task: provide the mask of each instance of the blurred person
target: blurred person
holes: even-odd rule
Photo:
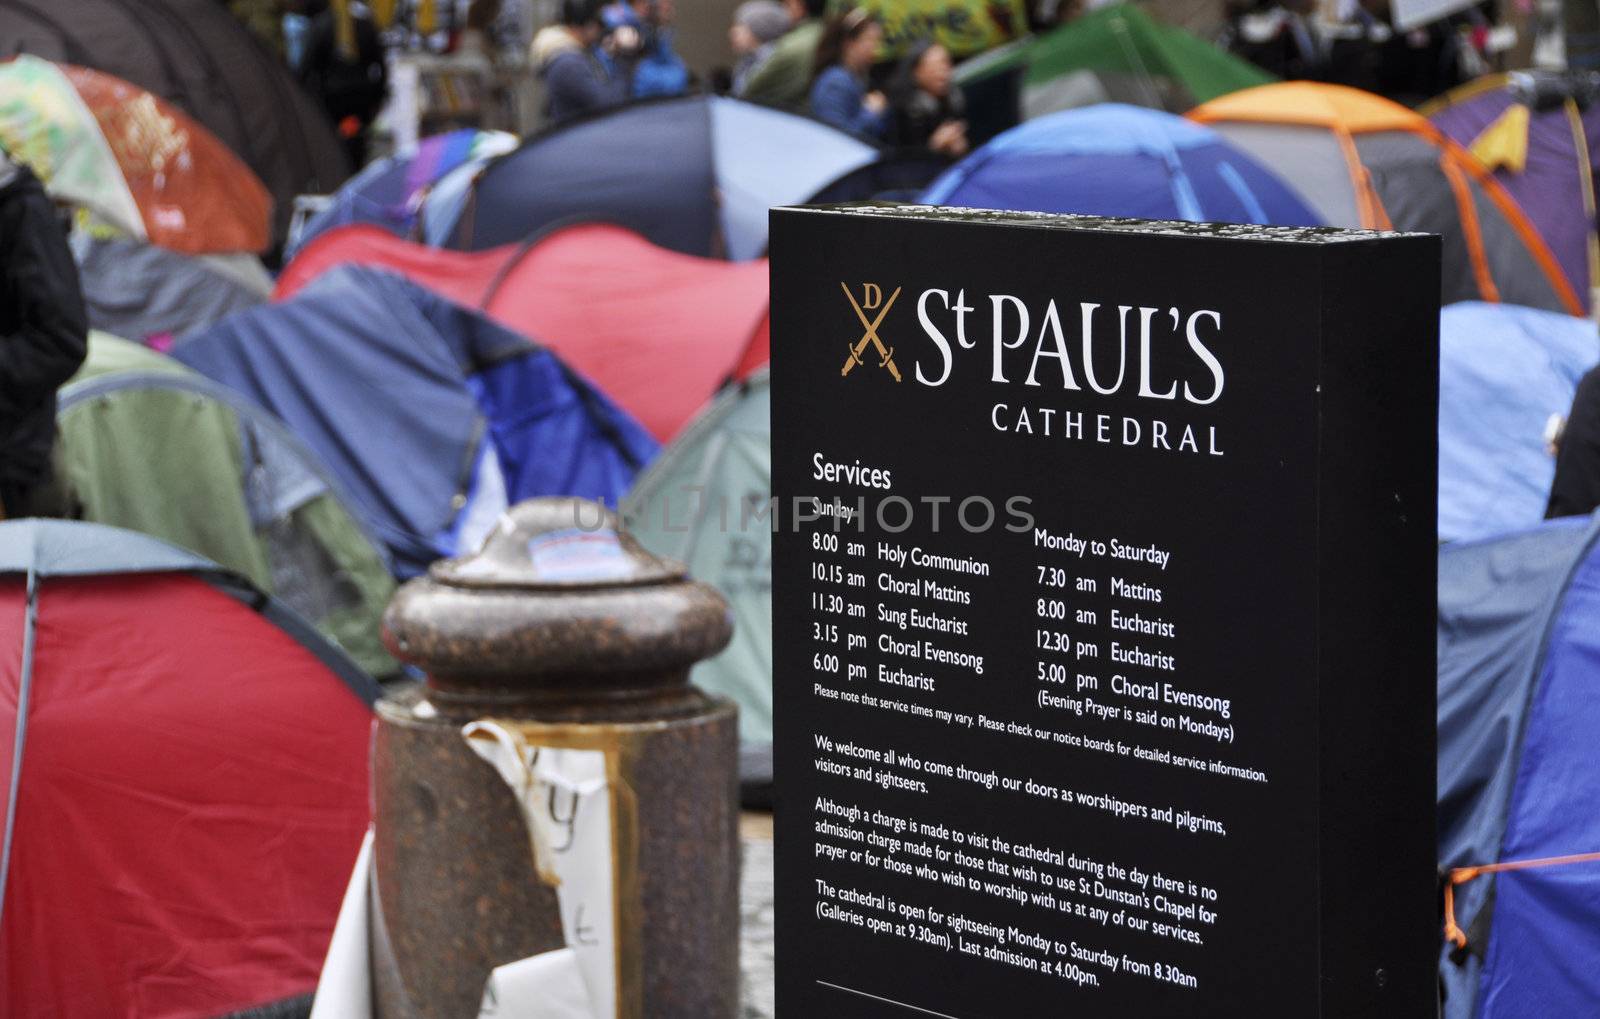
[[[1277,2],[1254,0],[1233,7],[1219,42],[1223,48],[1278,77],[1288,80],[1326,80],[1329,63],[1329,48],[1315,19],[1316,0],[1284,0]]]
[[[1383,95],[1404,105],[1415,106],[1462,83],[1475,75],[1464,71],[1464,57],[1477,58],[1469,46],[1463,46],[1455,24],[1457,19],[1482,18],[1473,10],[1402,32],[1392,26],[1391,0],[1360,0],[1347,20],[1335,29],[1332,47],[1332,80]]]
[[[61,515],[66,509],[52,470],[51,453],[55,435],[56,391],[81,365],[87,353],[87,317],[75,264],[67,243],[65,226],[35,175],[0,150],[0,344],[0,515],[6,517]]]
[[[346,10],[346,22],[341,25],[338,13],[324,3],[307,2],[304,10],[311,18],[300,68],[301,83],[318,99],[337,130],[353,171],[359,171],[366,163],[366,130],[381,110],[387,97],[387,67],[382,42],[369,10],[364,4],[351,3]]]
[[[888,123],[888,101],[882,92],[869,89],[868,77],[883,39],[883,30],[876,20],[865,8],[857,8],[827,22],[819,42],[814,63],[814,76],[810,91],[811,112],[818,119],[847,131],[875,139],[884,138]]]
[[[790,29],[792,22],[791,13],[777,0],[746,0],[735,11],[729,34],[730,45],[737,59],[732,75],[732,86],[735,93],[743,93],[750,77],[772,54],[779,39]]]
[[[606,30],[613,32],[626,26],[638,33],[640,41],[636,53],[632,54],[632,98],[680,95],[688,90],[690,79],[688,68],[674,49],[672,24],[675,19],[675,0],[621,0],[606,6],[601,13]]]
[[[822,37],[827,0],[783,0],[784,8],[790,15],[792,27],[775,43],[769,56],[749,74],[743,93],[736,93],[741,99],[796,112],[804,112],[807,107],[816,51]]]
[[[1600,366],[1589,370],[1579,381],[1570,411],[1557,444],[1556,467],[1546,511],[1545,518],[1588,515],[1600,507]]]
[[[953,59],[948,49],[936,41],[923,41],[912,48],[902,61],[891,89],[893,101],[887,140],[891,145],[904,148],[923,148],[957,160],[969,150],[964,117],[965,101],[959,90],[953,88]]]
[[[608,34],[604,32],[600,0],[563,0],[561,23],[541,29],[532,42],[533,62],[545,84],[547,121],[553,124],[587,113],[625,102],[629,95],[631,84],[627,74],[627,58],[638,46],[638,33],[625,27]],[[609,66],[600,59],[601,46],[609,53]]]

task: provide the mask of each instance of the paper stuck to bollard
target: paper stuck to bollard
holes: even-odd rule
[[[533,854],[542,880],[556,887],[566,945],[576,956],[592,1007],[592,1019],[615,1019],[617,1008],[618,967],[615,922],[615,866],[612,833],[612,793],[607,776],[607,759],[604,751],[531,746],[516,723],[482,720],[467,724],[462,731],[470,747],[495,768],[517,797],[529,827]]]
[[[486,982],[478,1019],[615,1019],[617,1004],[617,964],[614,919],[614,867],[611,831],[611,796],[605,752],[531,746],[513,724],[479,720],[461,730],[467,744],[499,773],[517,796],[530,829],[531,864],[537,868],[541,879],[556,886],[567,947],[496,967]],[[311,1019],[350,1019],[374,1015],[369,936],[373,837],[370,829],[360,850],[334,930],[312,1008]]]

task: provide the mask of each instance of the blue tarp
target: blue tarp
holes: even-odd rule
[[[1545,428],[1551,416],[1568,413],[1579,378],[1600,360],[1600,337],[1593,322],[1557,313],[1509,305],[1468,302],[1446,306],[1441,317],[1439,456],[1439,538],[1448,541],[1488,537],[1531,527],[1543,518],[1554,470],[1554,459],[1546,449]]]
[[[932,184],[920,199],[923,203],[977,208],[1135,217],[1153,219],[1301,226],[1322,225],[1314,213],[1272,172],[1222,139],[1215,131],[1165,112],[1118,104],[1103,104],[1044,116],[1008,130],[958,163]]]
[[[617,504],[638,471],[657,453],[657,444],[633,419],[549,352],[509,329],[402,279],[374,269],[350,266],[331,271],[289,301],[236,315],[180,344],[178,359],[269,409],[319,453],[350,493],[354,506],[392,551],[401,576],[419,572],[437,557],[455,554],[478,534],[461,534],[460,517],[491,521],[501,505],[540,495],[577,495]]]
[[[1439,708],[1438,814],[1441,869],[1600,851],[1600,630],[1600,519],[1571,518],[1492,540],[1443,547],[1439,561]],[[1448,1019],[1506,1019],[1593,1014],[1600,987],[1600,864],[1577,864],[1479,878],[1456,889],[1457,919],[1486,955],[1481,967],[1474,953],[1457,962],[1446,950],[1440,964]]]
[[[635,103],[557,126],[488,164],[447,243],[452,247],[474,251],[523,240],[557,224],[578,220],[607,221],[633,229],[658,246],[696,255],[746,260],[761,256],[767,244],[767,214],[770,207],[803,202],[830,182],[878,158],[878,149],[818,121],[724,97],[698,96]],[[430,236],[436,218],[429,208]]]

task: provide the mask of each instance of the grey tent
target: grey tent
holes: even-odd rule
[[[138,340],[159,336],[177,337],[206,327],[233,313],[268,301],[273,281],[255,256],[192,256],[128,238],[102,239],[76,235],[73,244],[91,327],[117,336]]]
[[[280,599],[314,624],[372,674],[384,677],[397,669],[379,639],[379,621],[394,588],[387,556],[348,509],[339,487],[315,455],[276,419],[238,395],[163,356],[115,337],[94,333],[87,363],[59,394],[57,459],[64,482],[84,519],[149,534],[208,557]]]
[[[737,620],[731,645],[720,654],[697,667],[693,679],[701,688],[732,698],[740,707],[741,777],[747,785],[770,782],[772,730],[771,533],[775,517],[769,512],[771,496],[770,396],[769,371],[762,369],[742,382],[731,384],[691,423],[638,480],[623,510],[630,529],[650,551],[686,562],[692,576],[716,586],[728,599]]]

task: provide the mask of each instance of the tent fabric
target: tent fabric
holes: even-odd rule
[[[729,377],[741,377],[765,361],[769,269],[764,259],[732,265],[661,249],[628,230],[604,224],[586,224],[558,230],[527,249],[507,267],[482,305],[490,316],[540,340],[629,411],[660,441],[671,440]]]
[[[830,182],[808,198],[803,204],[828,204],[870,200],[911,201],[952,164],[949,158],[924,149],[898,149],[888,151],[879,159],[853,170]]]
[[[462,304],[482,308],[491,317],[524,335],[534,336],[621,405],[662,442],[671,439],[729,377],[742,378],[766,363],[768,347],[768,280],[765,260],[731,264],[661,249],[628,230],[606,224],[579,224],[555,230],[525,247],[509,245],[470,254],[424,248],[365,225],[335,228],[309,244],[280,276],[278,299],[290,298],[338,265],[357,264],[384,268]]]
[[[114,335],[142,341],[154,337],[177,337],[220,320],[228,315],[264,303],[270,290],[262,292],[215,259],[190,256],[126,238],[101,239],[78,234],[72,240],[90,326]]]
[[[288,300],[313,281],[340,265],[366,265],[384,268],[467,307],[479,307],[494,283],[520,251],[519,245],[507,245],[479,252],[460,252],[426,247],[395,236],[369,223],[335,227],[307,242],[279,275],[273,295],[274,300]]]
[[[693,576],[716,587],[727,598],[735,619],[734,638],[726,650],[695,667],[692,680],[704,689],[733,699],[740,708],[741,776],[746,782],[770,782],[772,731],[771,518],[763,516],[771,498],[770,387],[766,369],[725,389],[638,480],[623,510],[630,530],[649,550],[685,563]]]
[[[519,143],[515,135],[501,131],[468,129],[423,138],[413,152],[388,156],[375,160],[345,183],[332,195],[330,205],[309,220],[288,251],[290,258],[302,246],[324,232],[339,226],[362,223],[370,224],[396,236],[410,237],[417,225],[423,199],[436,183],[461,167],[473,173],[494,157],[510,151]]]
[[[1552,416],[1568,413],[1580,377],[1600,360],[1600,336],[1591,322],[1569,316],[1508,305],[1468,302],[1445,307],[1441,319],[1438,535],[1443,541],[1474,540],[1526,529],[1542,520],[1554,472],[1554,459],[1546,449],[1545,430]]]
[[[1446,546],[1440,553],[1439,678],[1439,823],[1441,868],[1590,852],[1600,845],[1600,814],[1593,801],[1593,732],[1600,715],[1592,684],[1600,661],[1594,621],[1600,610],[1600,519],[1571,518],[1492,540]],[[1481,878],[1456,889],[1458,922],[1486,934],[1485,954],[1458,961],[1445,952],[1439,962],[1448,1019],[1584,1014],[1600,994],[1600,973],[1584,963],[1600,946],[1600,866],[1581,864]]]
[[[1187,116],[1218,131],[1230,142],[1270,166],[1333,226],[1437,233],[1446,239],[1441,297],[1445,304],[1463,300],[1499,301],[1579,315],[1585,308],[1548,245],[1505,189],[1483,165],[1419,114],[1379,96],[1343,86],[1309,82],[1286,82],[1239,91],[1196,107]],[[1349,185],[1330,186],[1339,168],[1348,176]],[[1354,190],[1355,210],[1349,209],[1348,194]]]
[[[931,185],[921,198],[924,203],[998,209],[1297,226],[1322,224],[1283,182],[1249,156],[1229,146],[1217,133],[1165,112],[1107,103],[1099,106],[1051,114],[1008,131],[964,159]]]
[[[573,219],[608,221],[636,231],[658,246],[693,255],[749,261],[765,252],[768,208],[804,201],[831,181],[878,158],[877,148],[818,121],[724,97],[694,96],[631,103],[559,125],[524,142],[518,149],[489,163],[479,175],[446,246],[477,251],[522,240]]]
[[[87,363],[61,391],[58,408],[57,464],[81,518],[154,536],[216,561],[292,606],[374,675],[391,675],[398,667],[381,644],[378,622],[394,590],[387,558],[350,512],[337,485],[306,447],[260,410],[168,358],[126,341],[92,333]]]
[[[85,523],[10,521],[0,528],[0,760],[0,1014],[114,1019],[126,1015],[211,1016],[242,1012],[312,991],[339,907],[349,863],[367,825],[367,736],[375,684],[363,677],[330,647],[283,630],[254,606],[273,603],[205,564],[144,537]]]
[[[245,162],[268,189],[274,202],[273,239],[285,237],[295,194],[332,192],[349,174],[344,153],[323,113],[289,76],[279,60],[221,4],[205,0],[0,0],[0,57],[23,53],[109,73],[168,101],[204,125]]]
[[[178,346],[177,358],[277,415],[328,464],[366,524],[389,547],[399,574],[414,575],[435,559],[461,551],[457,519],[471,507],[486,468],[505,486],[500,500],[514,502],[540,495],[574,495],[616,503],[658,446],[635,421],[549,351],[516,332],[396,276],[367,267],[344,266],[326,274],[291,300],[236,315]]]
[[[1104,6],[1044,33],[966,61],[956,69],[955,80],[969,100],[969,114],[979,121],[977,136],[984,139],[1018,123],[1061,110],[1104,102],[1120,102],[1179,113],[1222,95],[1271,82],[1273,76],[1179,27],[1160,24],[1131,2]]]
[[[1593,288],[1600,285],[1600,247],[1596,234],[1594,178],[1595,160],[1600,154],[1600,105],[1581,106],[1569,92],[1547,102],[1542,95],[1540,78],[1526,73],[1486,76],[1442,96],[1419,110],[1443,133],[1474,153],[1491,169],[1550,246],[1566,277],[1588,309]],[[1581,207],[1588,215],[1573,215]]]

